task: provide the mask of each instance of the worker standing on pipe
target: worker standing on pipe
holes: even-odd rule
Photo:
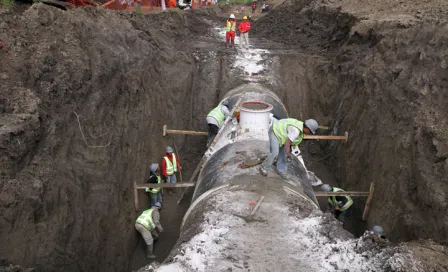
[[[329,198],[328,196],[328,201],[330,209],[335,216],[337,220],[344,222],[350,209],[353,204],[353,199],[349,196],[330,196]],[[328,192],[343,192],[345,191],[341,189],[336,187],[333,187],[327,184],[323,184],[321,187],[322,190]]]
[[[137,231],[141,234],[147,246],[147,250],[146,257],[152,259],[157,258],[154,254],[154,245],[153,247],[154,240],[156,240],[160,237],[156,231],[156,227],[160,233],[164,231],[160,222],[160,215],[159,210],[161,207],[161,203],[157,202],[149,209],[144,211],[138,218],[135,223],[135,227]]]
[[[270,153],[260,167],[260,173],[265,176],[267,176],[268,172],[271,168],[275,158],[278,156],[277,161],[277,171],[279,175],[285,179],[288,179],[287,174],[287,160],[291,155],[291,146],[300,144],[304,138],[304,134],[315,134],[318,128],[318,124],[316,120],[312,119],[308,119],[304,123],[298,120],[291,118],[288,118],[274,121],[269,130]]]
[[[160,173],[160,169],[159,164],[155,163],[152,163],[150,167],[150,176],[148,180],[148,183],[153,184],[161,184],[162,179],[161,178]],[[145,191],[149,193],[151,203],[151,206],[158,202],[162,205],[162,195],[161,188],[146,188]]]
[[[241,48],[243,48],[243,44],[246,49],[250,48],[249,47],[249,38],[248,36],[251,25],[249,21],[247,16],[244,16],[243,18],[243,22],[240,23],[238,29],[240,33],[240,44]]]
[[[235,32],[236,28],[236,24],[235,15],[233,14],[231,14],[229,18],[226,22],[226,47],[232,47],[234,46]]]
[[[176,155],[173,152],[173,151],[172,147],[168,146],[166,148],[166,152],[163,158],[162,163],[162,173],[164,178],[167,183],[172,183],[172,184],[176,183],[176,174],[177,172],[182,170]],[[170,196],[174,194],[174,188],[167,188],[167,191]]]
[[[208,137],[207,144],[207,148],[209,147],[217,134],[219,130],[219,129],[224,121],[230,113],[228,108],[229,104],[228,101],[224,101],[219,105],[217,107],[210,111],[206,118],[207,123],[209,127]]]

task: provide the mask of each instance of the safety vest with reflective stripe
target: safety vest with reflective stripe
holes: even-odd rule
[[[292,126],[296,127],[299,131],[300,132],[298,138],[291,144],[294,145],[299,145],[303,139],[304,138],[303,131],[303,122],[297,120],[292,118],[286,118],[288,119],[283,119],[276,121],[274,121],[273,125],[272,125],[274,133],[278,139],[279,141],[280,146],[283,146],[287,140],[288,134],[287,128],[288,126]]]
[[[176,156],[173,152],[172,157],[173,155],[173,161],[171,162],[167,156],[164,156],[164,157],[166,164],[166,172],[168,176],[173,175],[176,171],[177,173],[177,163]]]
[[[351,206],[353,203],[353,201],[351,197],[349,196],[344,196],[347,200],[346,204],[338,210],[340,211],[344,211],[351,207]],[[331,196],[327,198],[330,205],[334,206],[338,206],[336,198],[336,196]],[[333,192],[343,192],[345,191],[341,189],[336,187],[333,187]]]
[[[160,188],[146,188],[145,191],[150,193],[157,194],[159,191],[160,193]],[[158,176],[157,177],[157,182],[158,180],[157,184],[160,184],[161,183],[161,179],[160,175]]]
[[[218,105],[217,107],[210,111],[210,113],[206,116],[209,117],[213,117],[218,123],[218,127],[220,127],[225,118],[225,115],[223,111],[222,110],[223,105]]]
[[[147,230],[151,231],[155,229],[155,225],[152,216],[154,209],[155,208],[151,208],[151,209],[146,210],[137,218],[136,223],[138,223],[144,226]]]
[[[227,20],[226,29],[227,32],[232,31],[236,32],[235,31],[236,27],[236,21],[230,22],[232,21]]]

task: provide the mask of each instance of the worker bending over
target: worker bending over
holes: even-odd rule
[[[353,203],[352,197],[348,196],[329,196],[328,199],[329,207],[332,212],[338,220],[344,222],[347,216],[348,212],[351,207]],[[321,187],[322,190],[326,192],[343,192],[345,191],[341,189],[336,187],[333,187],[327,184],[323,184]]]
[[[162,173],[164,178],[167,183],[176,183],[176,174],[177,172],[182,170],[176,155],[173,153],[173,149],[169,146],[166,147],[166,152],[163,158],[162,163]],[[175,188],[167,188],[167,191],[170,196],[173,195],[174,189]]]
[[[287,179],[286,173],[288,168],[287,164],[287,160],[291,155],[291,146],[300,144],[304,138],[304,134],[315,134],[318,128],[318,124],[316,120],[312,119],[308,119],[304,123],[298,120],[291,118],[290,118],[273,121],[269,131],[270,153],[260,167],[260,173],[265,176],[267,176],[268,172],[271,168],[275,158],[278,156],[277,161],[277,171],[279,175],[285,179]]]
[[[229,18],[226,22],[226,47],[233,47],[234,45],[235,34],[236,26],[236,22],[234,14],[231,14]]]
[[[135,223],[135,227],[137,231],[141,234],[147,246],[147,250],[146,257],[152,259],[157,258],[154,254],[154,245],[153,247],[154,240],[158,240],[159,236],[156,230],[156,227],[160,233],[164,231],[160,222],[160,215],[159,210],[161,207],[161,203],[157,202],[149,209],[144,211],[137,219]]]
[[[209,147],[217,134],[222,124],[229,114],[229,110],[228,108],[229,104],[226,100],[219,105],[209,112],[209,113],[206,118],[207,123],[209,127],[208,137],[207,144],[207,148]]]
[[[162,179],[161,178],[160,173],[160,169],[159,164],[155,163],[152,163],[150,167],[150,175],[148,181],[148,183],[153,184],[161,184]],[[158,202],[162,205],[162,197],[161,188],[146,188],[145,191],[149,193],[151,203],[151,206]]]
[[[241,48],[243,48],[243,44],[246,49],[250,48],[249,47],[249,38],[248,36],[251,25],[249,21],[247,16],[244,16],[243,18],[243,22],[240,23],[238,29],[240,33],[240,44]]]

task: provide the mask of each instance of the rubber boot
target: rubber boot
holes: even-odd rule
[[[149,244],[151,245],[147,245],[147,249],[146,258],[151,259],[157,258],[156,257],[153,252],[153,244]]]
[[[262,175],[266,177],[268,176],[268,172],[261,166],[260,166],[259,170]]]

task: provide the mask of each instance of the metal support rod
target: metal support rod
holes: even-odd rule
[[[260,206],[263,200],[264,200],[264,196],[261,196],[261,197],[258,201],[255,207],[251,213],[250,216],[254,216],[254,215]]]

